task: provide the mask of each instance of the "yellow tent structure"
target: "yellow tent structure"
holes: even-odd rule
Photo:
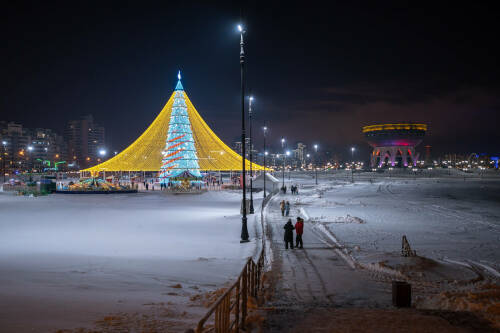
[[[175,90],[160,113],[140,137],[124,150],[110,159],[93,167],[83,170],[95,174],[99,172],[120,171],[140,171],[155,172],[159,171],[162,164],[162,153],[165,147],[172,110],[175,92]],[[184,91],[182,91],[187,105],[187,110],[192,129],[194,141],[200,169],[202,171],[242,171],[242,157],[230,148],[213,132],[200,115],[193,105]],[[252,166],[253,170],[264,170],[263,167],[254,163]],[[245,159],[245,166],[246,170],[250,170],[250,162]]]

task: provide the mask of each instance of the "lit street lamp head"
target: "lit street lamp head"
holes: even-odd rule
[[[286,155],[289,156],[290,155],[290,151],[286,151]]]
[[[244,32],[243,28],[244,27],[240,24],[237,25],[238,30],[240,33]]]
[[[31,150],[32,152],[33,148],[32,146],[28,146],[27,148],[30,152]]]
[[[2,141],[2,143],[4,146],[8,144],[7,143],[6,141]]]
[[[102,157],[103,156],[106,154],[106,150],[102,149],[99,151],[99,153]]]

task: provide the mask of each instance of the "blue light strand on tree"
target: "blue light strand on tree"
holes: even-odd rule
[[[180,71],[178,77],[179,79],[175,89],[175,93],[165,148],[163,152],[162,164],[159,176],[161,183],[168,184],[174,178],[187,175],[191,178],[196,178],[201,179],[200,169],[192,132],[191,124],[188,116],[187,107],[184,96],[184,90],[180,78]]]

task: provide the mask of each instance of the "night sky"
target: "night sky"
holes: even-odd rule
[[[123,149],[140,135],[160,111],[175,87],[177,70],[182,70],[184,88],[197,109],[216,133],[230,146],[239,139],[240,123],[239,35],[236,30],[242,7],[246,27],[247,86],[255,97],[255,130],[266,124],[271,128],[269,141],[277,147],[281,135],[291,142],[318,143],[323,150],[348,157],[348,148],[355,145],[367,159],[368,148],[361,133],[361,126],[384,122],[410,121],[428,123],[429,131],[424,143],[432,146],[434,153],[499,152],[500,79],[498,37],[500,17],[496,8],[481,2],[439,4],[415,2],[355,2],[325,5],[320,2],[301,1],[298,6],[287,2],[225,2],[178,4],[173,2],[49,1],[41,2],[13,1],[1,10],[2,49],[0,56],[2,67],[0,120],[17,121],[29,127],[47,127],[62,131],[67,121],[89,113],[104,126],[113,149]]]

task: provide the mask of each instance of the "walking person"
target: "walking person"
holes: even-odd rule
[[[146,183],[146,188],[147,192],[149,189],[149,185],[150,184]]]
[[[297,217],[297,221],[295,225],[296,235],[296,247],[302,249],[303,247],[302,235],[303,233],[303,225],[304,227],[303,219],[299,217]]]
[[[280,207],[281,211],[283,217],[284,216],[285,210],[285,201],[284,199],[281,203],[280,201]]]
[[[286,201],[285,206],[285,214],[288,218],[290,209],[290,205],[289,201]]]
[[[291,221],[291,219],[289,219],[285,225],[284,228],[285,230],[284,235],[285,249],[288,249],[288,244],[290,243],[291,250],[292,249],[294,249],[293,240],[293,230],[295,229]]]

